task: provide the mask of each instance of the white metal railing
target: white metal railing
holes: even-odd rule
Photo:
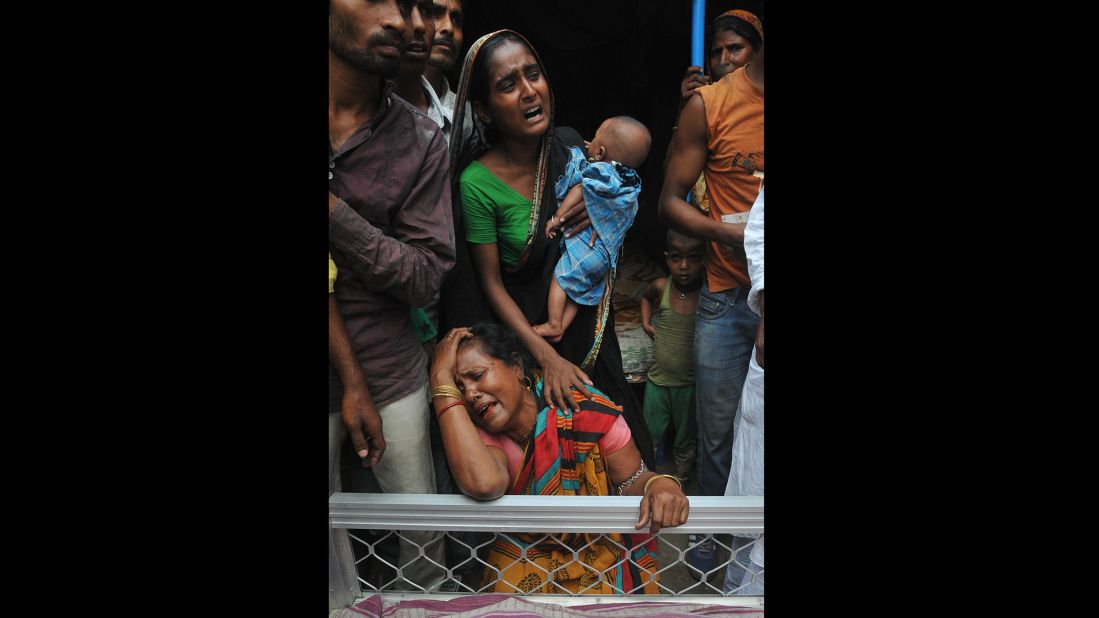
[[[380,591],[399,594],[426,592],[421,586],[402,577],[402,569],[414,561],[399,565],[388,562],[378,549],[388,539],[409,540],[402,532],[442,532],[465,548],[469,556],[459,564],[442,565],[427,558],[421,546],[418,560],[426,560],[444,573],[448,592],[478,592],[484,589],[464,583],[457,573],[461,567],[489,567],[479,555],[495,536],[512,532],[543,533],[550,537],[555,533],[645,533],[636,529],[640,497],[505,496],[493,501],[479,501],[460,495],[337,493],[329,498],[330,528],[330,607],[345,608],[366,594]],[[657,536],[661,596],[673,596],[685,601],[704,599],[708,604],[738,591],[721,592],[727,565],[731,560],[746,565],[753,540],[745,539],[734,546],[726,534],[764,532],[764,499],[760,497],[690,496],[691,508],[688,522],[680,527],[662,530]],[[721,555],[731,554],[703,573],[685,560],[687,550],[708,540],[715,541]],[[360,563],[371,559],[393,571],[393,579],[379,584],[360,577]],[[470,545],[451,532],[478,533],[489,541]],[[667,583],[680,573],[692,574],[696,580],[688,585],[677,586]],[[762,604],[762,597],[736,597],[735,604]],[[383,531],[380,537],[375,533],[352,534],[349,530]],[[538,594],[537,599],[558,598],[556,594]],[[441,536],[427,545],[445,542]],[[356,561],[354,548],[363,556]],[[443,597],[437,592],[431,598]]]

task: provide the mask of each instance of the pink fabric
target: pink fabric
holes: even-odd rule
[[[629,443],[631,436],[629,428],[623,416],[619,415],[609,431],[598,441],[604,457],[618,451]]]
[[[755,607],[669,601],[655,601],[589,604],[566,607],[548,601],[539,601],[537,595],[473,594],[456,596],[448,600],[421,599],[415,600],[400,600],[396,594],[392,600],[375,593],[353,606],[342,609],[336,618],[436,618],[444,616],[460,615],[467,618],[559,618],[563,616],[573,618],[679,618],[688,617],[711,618],[765,618],[764,611]]]
[[[520,471],[522,463],[522,451],[504,434],[496,435],[490,434],[479,427],[475,427],[480,435],[484,444],[502,449],[507,457],[509,474],[509,480],[514,482],[515,477]],[[623,417],[619,415],[609,431],[598,441],[604,457],[618,451],[629,443],[631,436],[629,428]]]
[[[516,445],[504,434],[496,435],[490,434],[479,427],[475,427],[480,435],[484,444],[497,447],[503,450],[507,458],[509,475],[509,480],[513,481],[516,475],[520,471],[522,462],[522,453]]]

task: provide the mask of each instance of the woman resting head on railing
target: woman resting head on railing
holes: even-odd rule
[[[580,410],[548,406],[542,395],[543,384],[529,356],[513,332],[495,324],[479,324],[473,327],[452,329],[437,345],[431,372],[432,398],[437,414],[448,461],[458,488],[475,499],[491,500],[506,494],[597,496],[618,495],[642,496],[637,528],[654,532],[686,523],[690,506],[676,478],[647,471],[618,406],[593,387],[591,399],[574,389],[571,393]],[[611,543],[593,543],[579,553],[588,568],[572,561],[572,552],[550,538],[527,549],[527,563],[517,562],[520,549],[543,535],[514,534],[520,545],[501,535],[492,548],[486,561],[502,572],[493,592],[564,592],[545,580],[545,572],[552,572],[552,580],[566,591],[611,594],[617,590],[656,593],[655,539],[647,535],[606,535],[632,551],[627,556]],[[555,535],[570,548],[581,549],[599,535]],[[486,568],[486,581],[495,580],[495,571]]]

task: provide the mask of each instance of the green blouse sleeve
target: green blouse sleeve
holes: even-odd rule
[[[481,172],[479,164],[474,162],[463,171],[460,180],[461,197],[466,229],[465,239],[469,242],[482,244],[497,243],[497,226],[495,210],[495,204],[499,201],[493,196],[492,187]]]

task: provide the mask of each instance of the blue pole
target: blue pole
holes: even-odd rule
[[[706,70],[704,50],[705,14],[705,0],[692,0],[691,65],[702,67],[704,75]],[[692,192],[688,192],[687,199],[688,203],[693,203],[692,197]]]
[[[704,53],[705,9],[705,0],[692,0],[692,22],[691,45],[691,64],[702,67],[705,75]]]

